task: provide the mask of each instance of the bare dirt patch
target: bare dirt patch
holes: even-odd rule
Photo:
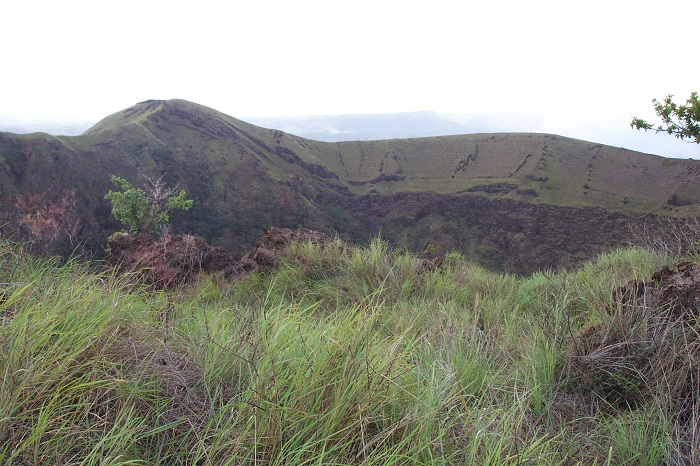
[[[306,229],[291,229],[271,227],[266,229],[262,237],[257,243],[255,249],[239,260],[223,248],[210,246],[202,238],[191,235],[170,235],[158,238],[143,234],[134,235],[122,234],[110,238],[106,258],[107,264],[119,274],[130,274],[130,281],[141,283],[156,289],[169,289],[184,286],[196,279],[201,272],[219,274],[229,279],[244,274],[269,270],[279,265],[279,252],[292,242],[311,242],[317,244],[328,244],[333,240],[326,235],[317,231]]]

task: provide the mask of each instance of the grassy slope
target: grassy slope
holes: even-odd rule
[[[663,212],[672,193],[680,190],[694,202],[700,201],[691,191],[697,192],[697,165],[690,161],[664,159],[660,157],[553,135],[525,133],[506,133],[502,134],[483,134],[402,140],[339,143],[337,147],[319,147],[326,155],[323,159],[334,160],[333,168],[348,181],[366,183],[354,189],[359,193],[366,193],[373,188],[383,194],[397,192],[430,190],[441,193],[461,192],[475,186],[502,183],[515,184],[520,191],[535,190],[540,196],[523,195],[514,190],[502,197],[561,206],[595,206],[618,211]],[[382,175],[401,175],[406,178],[401,181],[371,184],[370,180]]]
[[[12,464],[200,464],[204,465],[251,464],[636,464],[682,461],[687,440],[674,430],[664,406],[651,399],[632,408],[608,406],[595,396],[570,389],[578,383],[566,376],[572,334],[591,323],[608,322],[612,290],[632,279],[648,278],[665,260],[643,250],[617,250],[574,272],[538,274],[525,278],[490,273],[451,253],[442,271],[421,272],[417,258],[390,251],[377,239],[368,248],[356,250],[338,243],[321,249],[312,245],[291,246],[281,269],[268,275],[253,275],[232,284],[205,277],[192,289],[162,294],[125,287],[108,276],[94,275],[77,263],[58,268],[32,257],[16,244],[0,244],[0,371],[4,383],[0,396],[0,462]]]
[[[669,159],[619,148],[547,134],[521,133],[481,134],[425,138],[333,143],[322,143],[251,125],[211,109],[184,100],[146,102],[109,117],[87,131],[86,135],[115,130],[123,125],[139,124],[165,144],[188,153],[198,153],[213,162],[222,163],[233,155],[255,157],[279,181],[291,172],[306,176],[310,175],[274,154],[279,147],[291,150],[305,163],[323,166],[335,173],[347,188],[359,195],[375,190],[382,194],[401,192],[432,191],[445,194],[459,193],[480,184],[509,183],[517,185],[520,191],[536,190],[538,197],[512,191],[506,195],[498,194],[494,196],[561,206],[594,206],[624,212],[662,212],[668,208],[666,201],[677,191],[686,202],[696,204],[677,212],[695,212],[700,201],[700,183],[698,163],[690,160]],[[174,132],[158,125],[159,120],[179,129]],[[399,181],[379,181],[381,175],[403,179]],[[254,147],[257,151],[247,151],[242,147]],[[228,169],[235,169],[236,165],[229,162]]]

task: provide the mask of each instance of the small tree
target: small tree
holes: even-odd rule
[[[692,92],[685,105],[679,105],[673,102],[673,95],[668,95],[662,102],[655,99],[652,100],[656,114],[660,117],[663,123],[656,126],[638,117],[633,118],[630,124],[632,128],[645,131],[652,130],[657,133],[664,132],[671,134],[680,139],[687,139],[694,140],[694,142],[700,144],[700,102],[697,92]]]
[[[157,228],[168,224],[169,220],[168,212],[172,209],[180,209],[186,211],[192,207],[193,201],[186,199],[186,191],[182,190],[175,196],[176,188],[170,188],[166,189],[161,177],[156,180],[146,177],[150,184],[145,191],[140,188],[136,188],[130,183],[124,179],[113,175],[110,180],[122,191],[109,191],[104,197],[113,204],[112,212],[115,218],[127,226],[133,232],[154,232]]]

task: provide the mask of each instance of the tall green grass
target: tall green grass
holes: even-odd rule
[[[0,464],[69,464],[258,465],[349,464],[383,465],[434,464],[656,464],[666,461],[678,441],[660,406],[651,402],[627,410],[608,407],[571,389],[566,370],[572,337],[584,327],[605,321],[612,291],[630,280],[648,278],[661,264],[660,256],[638,249],[617,250],[575,271],[543,272],[525,278],[488,272],[451,252],[439,269],[424,269],[419,258],[393,250],[377,238],[366,248],[352,248],[338,241],[329,245],[295,244],[284,251],[279,269],[226,282],[217,277],[204,277],[190,289],[154,293],[72,262],[62,267],[29,255],[19,244],[0,243]]]

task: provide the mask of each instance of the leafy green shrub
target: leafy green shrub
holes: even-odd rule
[[[161,177],[155,181],[147,177],[151,185],[146,191],[135,187],[125,179],[112,175],[111,180],[121,191],[109,191],[104,198],[111,201],[113,206],[112,212],[115,218],[127,226],[133,232],[147,232],[152,233],[157,228],[167,225],[169,221],[168,211],[172,209],[190,210],[194,200],[186,200],[186,191],[182,190],[175,196],[176,188],[166,189]]]

